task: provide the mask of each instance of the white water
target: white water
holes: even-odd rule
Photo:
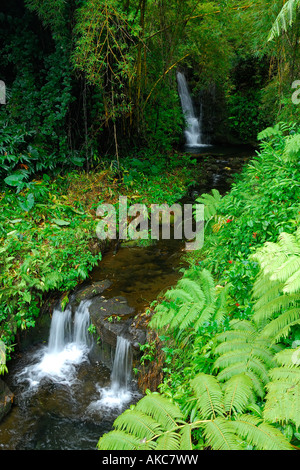
[[[105,407],[112,408],[122,408],[127,403],[132,400],[133,396],[130,386],[131,379],[132,361],[131,345],[129,341],[124,338],[119,336],[117,339],[117,343],[111,376],[111,386],[108,388],[99,388],[100,398],[98,401],[91,404],[91,408]]]
[[[203,142],[202,129],[202,105],[200,111],[200,115],[197,119],[195,112],[193,104],[186,79],[183,73],[177,72],[178,89],[181,102],[182,108],[186,121],[185,138],[186,136],[186,145],[189,147],[205,147],[208,145]]]
[[[50,379],[52,381],[70,385],[75,379],[76,375],[76,366],[80,364],[87,359],[91,344],[90,343],[88,331],[89,321],[89,301],[82,301],[75,313],[73,321],[71,309],[68,306],[64,312],[58,308],[54,310],[51,323],[48,346],[39,350],[34,357],[35,363],[28,366],[23,370],[19,377],[19,381],[27,380],[31,388],[39,385],[42,379]]]

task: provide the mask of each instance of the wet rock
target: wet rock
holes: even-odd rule
[[[85,300],[89,300],[100,295],[101,294],[107,289],[111,286],[111,282],[107,279],[101,281],[95,282],[88,286],[86,286],[82,288],[76,293],[74,302],[77,306],[81,301]]]
[[[0,421],[8,414],[11,408],[13,402],[14,396],[14,395],[10,390],[8,387],[5,382],[0,379]]]
[[[108,299],[102,296],[98,296],[93,299],[89,308],[91,321],[96,328],[97,332],[101,339],[101,341],[109,344],[114,347],[116,346],[117,338],[119,336],[126,333],[128,329],[128,320],[134,316],[135,310],[127,304],[127,302],[125,298],[121,296],[110,298]]]
[[[137,358],[140,354],[139,344],[144,344],[146,339],[146,332],[133,326],[133,319],[135,316],[135,309],[129,306],[125,297],[121,296],[109,298],[102,296],[93,297],[89,310],[91,323],[96,327],[96,333],[97,341],[90,355],[92,360],[99,359],[107,367],[111,369],[113,364],[113,359],[118,336],[121,336],[130,341],[134,358]]]

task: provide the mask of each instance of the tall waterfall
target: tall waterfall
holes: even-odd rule
[[[75,376],[75,367],[86,359],[92,344],[88,333],[89,319],[89,309],[90,301],[82,301],[76,310],[73,318],[72,312],[69,305],[64,312],[59,308],[54,309],[50,329],[48,345],[44,348],[39,350],[35,358],[36,362],[24,369],[20,377],[20,381],[27,380],[31,386],[37,386],[43,378],[47,378],[53,381],[61,383],[71,383]]]
[[[182,108],[186,121],[185,138],[186,136],[186,145],[190,147],[197,147],[206,146],[207,144],[203,143],[202,128],[202,106],[200,112],[200,116],[196,118],[196,116],[191,96],[189,91],[187,82],[185,77],[183,73],[177,72],[178,89],[181,102]]]

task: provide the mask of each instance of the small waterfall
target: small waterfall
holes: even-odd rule
[[[71,335],[71,320],[72,314],[71,310],[68,306],[64,312],[59,309],[54,309],[51,324],[48,345],[48,351],[54,353],[58,353],[62,351],[66,345],[70,341]]]
[[[123,337],[119,336],[117,339],[117,343],[111,376],[111,386],[108,388],[99,388],[99,392],[101,398],[92,404],[91,405],[91,409],[107,407],[108,408],[122,408],[127,403],[131,401],[134,395],[131,389],[132,352],[130,342]]]
[[[124,338],[119,336],[117,339],[117,342],[113,367],[111,376],[112,384],[112,388],[116,390],[121,389],[128,390],[128,386],[130,382],[131,376],[132,360],[131,345],[129,341]]]
[[[185,116],[186,122],[185,137],[186,135],[186,145],[189,147],[196,147],[207,146],[207,144],[203,143],[202,130],[202,105],[200,108],[200,114],[199,118],[196,117],[194,108],[193,104],[186,79],[183,73],[177,72],[178,89],[182,107],[183,112]]]
[[[75,376],[76,365],[78,365],[87,359],[88,353],[92,344],[88,333],[89,319],[89,309],[90,301],[82,301],[76,310],[73,318],[71,308],[68,306],[64,312],[59,308],[54,309],[51,322],[48,345],[40,350],[34,358],[36,362],[32,365],[28,366],[20,375],[20,381],[27,380],[31,386],[37,386],[44,377],[60,383],[71,384]]]

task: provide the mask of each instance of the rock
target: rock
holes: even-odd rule
[[[75,295],[75,304],[78,305],[81,301],[86,300],[88,300],[98,296],[104,292],[105,290],[111,286],[111,282],[107,279],[106,279],[102,281],[95,282],[91,285],[80,288]]]
[[[134,308],[129,307],[125,298],[121,296],[115,297],[108,299],[102,296],[97,296],[92,299],[92,302],[89,308],[91,321],[96,328],[102,342],[108,343],[115,348],[118,336],[125,334],[128,328],[128,320],[133,317],[135,312]]]
[[[133,319],[135,315],[135,309],[129,306],[125,297],[121,296],[110,298],[106,298],[103,296],[97,296],[92,299],[89,309],[91,322],[96,328],[96,333],[97,341],[90,355],[92,360],[99,360],[106,366],[111,369],[113,364],[112,360],[114,356],[118,335],[126,338],[132,345],[132,350],[134,358],[138,357],[140,353],[139,343],[143,345],[146,339],[146,332],[132,326]]]
[[[0,379],[0,421],[3,419],[6,414],[8,414],[11,408],[13,402],[14,396],[14,395],[10,390],[4,381]]]

